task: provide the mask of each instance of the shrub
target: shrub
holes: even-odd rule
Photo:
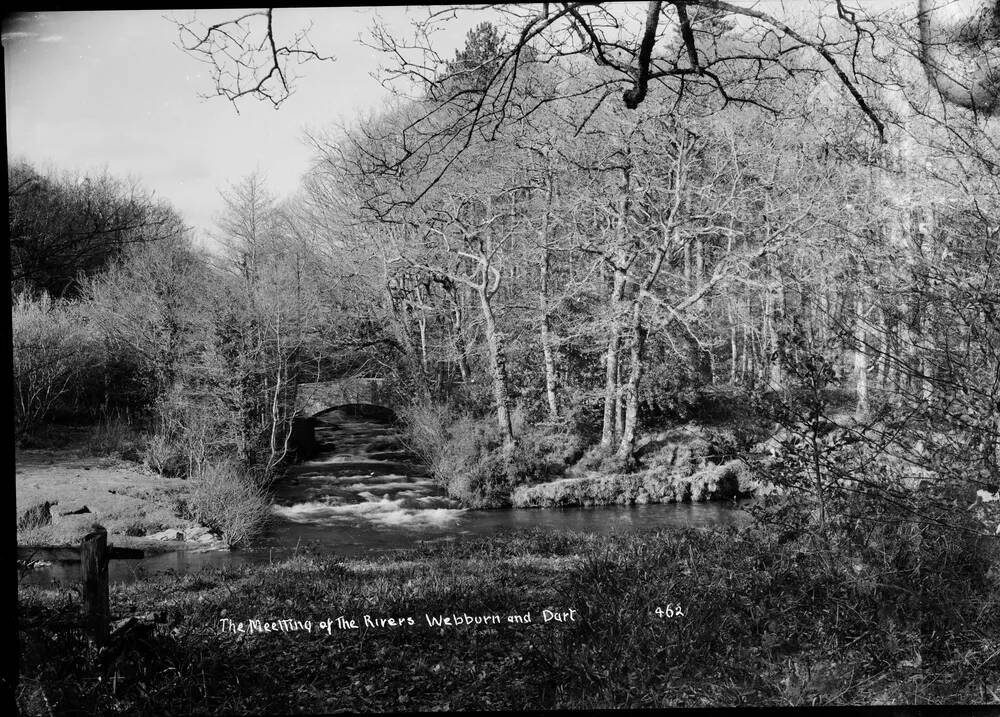
[[[224,406],[220,397],[177,381],[156,401],[155,412],[157,425],[156,436],[147,449],[147,463],[155,470],[162,473],[181,476],[196,473],[211,460],[220,459],[233,454],[237,450],[236,429],[233,416]]]
[[[259,479],[240,471],[232,461],[206,464],[194,478],[196,483],[186,510],[199,522],[219,534],[230,548],[251,543],[265,528],[271,516],[269,495]]]
[[[601,437],[603,418],[603,397],[597,395],[593,392],[573,391],[567,394],[563,411],[568,429],[573,435],[579,437],[582,446],[586,446],[598,442]]]
[[[134,521],[126,526],[123,531],[124,535],[132,537],[144,537],[147,533],[147,527],[139,521]]]
[[[172,499],[171,504],[171,511],[176,515],[186,520],[197,521],[197,516],[191,503],[186,497],[178,496]]]
[[[441,432],[445,437],[433,458],[431,466],[436,477],[447,487],[449,495],[472,507],[486,507],[502,505],[508,502],[512,486],[498,428],[489,420],[463,416]]]
[[[46,502],[35,505],[25,510],[18,519],[17,527],[18,531],[25,531],[49,525],[52,521],[51,512],[50,507],[55,504]]]
[[[416,406],[402,412],[406,435],[405,444],[429,465],[438,481],[447,487],[449,495],[472,507],[495,507],[510,504],[511,493],[518,485],[551,480],[563,475],[567,466],[583,452],[583,440],[570,429],[569,422],[527,424],[524,413],[516,410],[512,419],[518,442],[511,448],[505,448],[493,415],[478,418],[467,414],[451,420],[450,407],[442,405]]]
[[[599,446],[595,445],[586,450],[582,455],[576,464],[576,467],[583,470],[598,472],[604,474],[615,474],[627,472],[627,461],[614,453],[609,454]]]
[[[24,294],[16,296],[12,309],[12,339],[14,383],[14,411],[17,439],[22,440],[58,410],[68,408],[72,397],[80,384],[101,365],[102,351],[97,341],[75,314],[74,308],[66,302],[55,301],[45,294],[36,299]]]
[[[423,404],[409,407],[399,412],[405,428],[404,443],[429,466],[436,479],[447,488],[449,495],[472,507],[486,507],[505,503],[510,491],[505,458],[502,451],[502,442],[495,423],[486,418],[478,419],[468,415],[452,418],[452,407],[442,404]]]
[[[188,459],[179,444],[163,434],[157,434],[150,437],[147,441],[144,452],[144,462],[151,469],[162,475],[170,477],[186,477],[188,473]]]
[[[441,404],[416,404],[399,410],[398,415],[404,428],[403,442],[408,448],[429,465],[433,465],[436,458],[441,452],[447,440],[447,427],[452,423],[451,412],[448,406]]]
[[[121,413],[110,415],[105,415],[94,428],[90,440],[90,446],[96,454],[117,457],[127,460],[138,461],[142,459],[145,441],[136,426],[128,416]]]
[[[584,450],[583,438],[571,430],[567,423],[556,423],[546,422],[524,426],[518,434],[517,445],[511,457],[511,470],[515,485],[519,484],[544,482],[560,477],[565,473],[567,466],[580,458]]]

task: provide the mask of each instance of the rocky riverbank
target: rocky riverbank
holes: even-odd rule
[[[603,475],[591,473],[550,482],[518,487],[512,495],[512,506],[517,507],[551,507],[640,504],[734,499],[753,496],[761,486],[753,478],[746,462],[738,458],[719,465],[710,465],[690,475],[649,470],[628,474]]]
[[[773,489],[754,476],[749,463],[740,453],[739,442],[731,431],[694,424],[688,424],[646,437],[636,451],[640,467],[632,472],[608,471],[606,464],[589,465],[585,460],[569,470],[567,477],[548,482],[518,486],[510,497],[513,507],[553,507],[666,503],[687,501],[728,500],[753,496]]]
[[[178,515],[179,509],[190,496],[192,485],[190,481],[157,475],[140,464],[119,459],[87,455],[81,447],[76,449],[22,450],[16,453],[15,495],[18,546],[77,546],[95,523],[107,529],[110,543],[124,547],[134,547],[154,552],[187,548],[221,549],[226,546],[206,527]]]

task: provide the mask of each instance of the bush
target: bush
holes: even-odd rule
[[[147,533],[147,527],[139,521],[134,521],[125,527],[123,531],[124,535],[132,537],[144,537]]]
[[[47,501],[26,509],[18,519],[17,527],[18,531],[26,531],[49,525],[52,521],[51,511],[50,509],[53,504]]]
[[[400,409],[397,414],[404,428],[403,439],[404,445],[428,465],[433,465],[436,458],[442,451],[447,439],[446,427],[452,423],[451,412],[448,406],[441,404],[417,404]]]
[[[456,419],[451,419],[449,407],[442,405],[414,406],[402,412],[407,446],[426,462],[439,482],[446,486],[450,496],[471,507],[494,507],[509,505],[512,492],[518,485],[551,480],[564,474],[567,465],[582,453],[584,443],[569,427],[568,423],[542,423],[527,425],[522,412],[516,411],[513,420],[517,441],[513,448],[505,448],[493,415],[478,418],[465,414]]]
[[[220,397],[177,381],[157,401],[155,407],[157,435],[147,448],[147,462],[153,469],[165,474],[182,476],[199,472],[203,466],[213,460],[223,459],[237,452],[236,428],[233,415],[226,409]]]
[[[135,425],[127,415],[118,413],[110,416],[105,415],[94,428],[90,440],[90,446],[96,454],[121,458],[127,460],[138,461],[142,460],[145,441]]]
[[[196,483],[186,510],[195,520],[216,532],[230,548],[250,543],[263,531],[271,517],[270,498],[266,489],[258,478],[241,472],[233,462],[218,462],[205,465],[194,478]]]
[[[437,480],[446,487],[450,496],[471,507],[487,507],[503,504],[509,496],[510,489],[505,457],[502,450],[502,441],[494,422],[465,415],[453,420],[451,407],[443,404],[414,405],[399,412],[405,428],[404,443],[428,465]]]
[[[188,473],[188,459],[180,445],[163,434],[157,434],[150,437],[147,441],[144,452],[144,462],[151,469],[162,475],[169,477],[186,477]]]
[[[17,439],[22,440],[61,409],[66,411],[72,404],[71,400],[82,384],[87,383],[89,374],[97,374],[103,357],[103,352],[97,340],[80,320],[71,304],[52,300],[46,293],[36,299],[22,293],[15,298],[12,308],[12,339],[14,383],[14,411]]]
[[[508,503],[512,484],[499,430],[491,420],[463,416],[442,432],[446,437],[433,459],[431,466],[435,475],[447,488],[449,495],[472,507],[491,507]]]
[[[583,454],[584,446],[582,437],[572,431],[566,423],[539,423],[534,425],[524,426],[518,433],[517,445],[512,455],[510,468],[515,484],[534,483],[549,481],[560,477],[565,473],[567,466],[574,462]]]
[[[579,437],[580,443],[584,446],[593,444],[599,441],[601,437],[603,418],[603,396],[599,396],[592,392],[578,391],[567,392],[563,413],[569,431],[575,436]]]
[[[587,471],[592,471],[604,474],[617,474],[627,472],[628,465],[626,460],[615,453],[608,453],[598,445],[594,445],[585,451],[576,464],[576,468]]]

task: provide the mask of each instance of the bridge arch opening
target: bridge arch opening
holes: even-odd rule
[[[370,419],[391,422],[396,422],[398,418],[397,414],[390,407],[369,403],[346,403],[328,407],[312,415],[311,419],[320,419],[331,416],[336,412],[354,418]]]

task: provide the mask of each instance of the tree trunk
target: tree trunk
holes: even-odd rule
[[[471,372],[468,363],[467,350],[462,329],[462,319],[461,308],[456,301],[453,307],[452,318],[452,325],[458,366],[463,383],[469,383],[471,376]]]
[[[664,226],[662,239],[643,281],[633,297],[630,314],[629,334],[631,338],[630,347],[630,370],[628,383],[624,389],[625,408],[618,453],[629,464],[633,463],[637,424],[639,391],[643,372],[643,354],[647,332],[643,322],[643,307],[645,295],[651,289],[659,274],[667,251],[671,242],[673,230]]]
[[[626,278],[626,273],[623,268],[616,266],[614,274],[610,305],[611,311],[609,333],[606,352],[606,363],[604,401],[604,412],[602,428],[601,448],[609,452],[615,440],[614,426],[618,389],[618,357],[620,345],[620,321],[618,316]]]
[[[625,244],[626,225],[629,206],[630,172],[623,168],[623,181],[614,240],[616,243],[615,250],[611,253],[614,258],[614,271],[609,303],[610,323],[606,354],[604,402],[604,411],[600,446],[603,451],[610,452],[617,436],[615,429],[615,422],[618,417],[618,397],[619,355],[621,332],[621,306],[627,279],[628,268],[626,263]]]
[[[618,365],[618,370],[616,382],[617,386],[615,401],[613,441],[618,441],[623,433],[625,416],[625,407],[624,394],[622,380],[622,365],[621,358],[619,358]]]
[[[557,419],[559,414],[557,394],[557,376],[554,353],[552,346],[550,320],[547,307],[543,298],[541,335],[547,400],[550,419]],[[544,263],[548,264],[548,257],[546,256]],[[543,287],[542,292],[546,291]]]
[[[730,385],[735,386],[737,382],[737,371],[738,353],[737,330],[735,325],[731,325],[730,328]],[[729,322],[732,324],[732,317]]]
[[[780,391],[783,387],[783,376],[781,352],[782,348],[778,328],[778,324],[780,320],[780,306],[782,302],[782,293],[779,281],[776,289],[769,291],[766,300],[765,312],[767,317],[767,343],[769,370],[769,386],[772,391]]]
[[[491,376],[498,423],[505,446],[513,446],[514,440],[510,412],[510,405],[508,391],[508,381],[505,360],[505,355],[502,337],[498,331],[492,306],[486,287],[482,286],[478,291],[485,322],[485,336],[488,348]]]
[[[867,416],[869,409],[869,383],[868,378],[869,358],[867,344],[867,335],[864,324],[865,302],[864,289],[859,285],[855,300],[855,328],[854,369],[856,392],[856,415],[860,418]]]
[[[623,458],[630,464],[633,460],[636,435],[639,389],[643,371],[642,357],[647,331],[641,324],[641,315],[635,317],[634,332],[630,348],[630,370],[628,384],[623,388],[625,407],[625,413],[618,451],[618,455]],[[641,311],[637,304],[633,312],[639,315]]]
[[[895,323],[891,320],[887,310],[880,311],[882,328],[882,344],[881,349],[882,369],[879,374],[882,387],[887,389],[898,390],[897,349],[897,342],[895,338]]]
[[[934,396],[937,373],[937,341],[935,304],[932,298],[924,302],[925,306],[921,320],[921,336],[923,340],[923,348],[921,360],[921,373],[923,377],[922,395],[925,401],[931,401]],[[935,216],[933,204],[922,207],[923,222],[919,232],[922,240],[926,245],[921,253],[932,257],[941,255],[935,236]],[[922,277],[922,283],[927,295],[933,296],[934,290],[933,281],[926,269]]]
[[[423,297],[419,284],[417,287],[417,300],[419,304],[419,313],[417,318],[420,338],[420,356],[422,372],[425,376],[429,374],[428,364],[428,360],[426,330],[427,321],[424,297]]]
[[[921,333],[923,338],[923,349],[921,353],[922,397],[924,401],[931,401],[934,396],[934,386],[937,375],[935,363],[936,353],[936,340],[934,326],[932,305],[928,304],[924,312],[923,329]]]
[[[541,341],[543,353],[544,370],[548,410],[550,419],[556,419],[558,415],[557,386],[557,377],[551,333],[551,322],[548,303],[548,290],[550,263],[550,216],[554,192],[551,174],[546,173],[547,205],[542,221],[541,238],[542,255],[540,273],[539,303],[541,318]]]
[[[694,282],[692,268],[692,255],[690,242],[685,242],[683,246],[683,273],[685,290],[689,292],[693,290],[694,286]]]
[[[401,316],[399,304],[388,285],[385,288],[387,303],[387,313],[394,330],[394,334],[403,350],[406,360],[415,380],[418,397],[423,403],[430,403],[431,399],[430,385],[418,351],[414,343],[405,319],[405,314]]]
[[[704,254],[703,241],[701,236],[697,236],[694,241],[694,260],[695,264],[694,268],[695,282],[694,286],[701,286],[704,280]],[[696,304],[696,311],[701,314],[705,309],[705,302],[704,298],[700,298]]]

